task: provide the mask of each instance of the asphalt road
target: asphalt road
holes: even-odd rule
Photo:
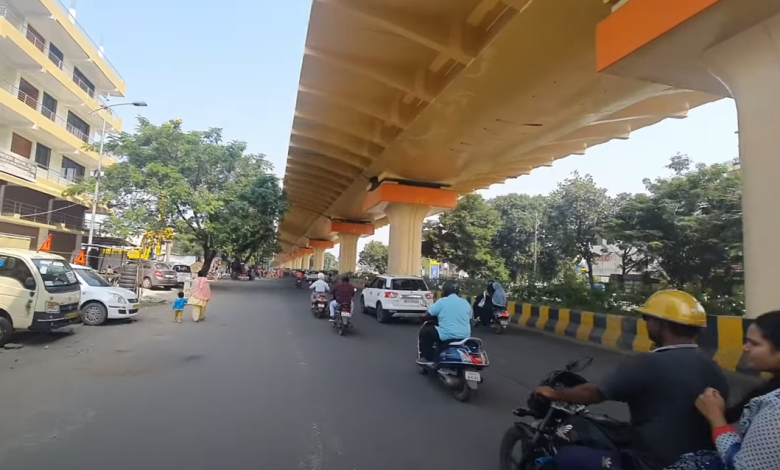
[[[503,432],[513,421],[512,409],[524,403],[530,389],[550,370],[584,354],[594,356],[596,362],[584,375],[594,380],[615,366],[624,356],[531,332],[516,332],[500,336],[480,331],[492,363],[477,396],[467,404],[457,402],[437,381],[418,374],[415,365],[417,325],[405,324],[380,325],[370,316],[357,315],[350,335],[338,338],[326,320],[317,320],[308,312],[309,293],[294,288],[291,280],[213,283],[213,298],[206,323],[173,324],[170,305],[143,310],[137,322],[90,328],[78,326],[72,335],[21,337],[25,349],[0,352],[0,468],[27,469],[133,470],[145,469],[210,470],[364,470],[497,469],[497,451]],[[601,410],[624,419],[623,406],[609,405]]]

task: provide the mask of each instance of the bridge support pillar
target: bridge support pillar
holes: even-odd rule
[[[332,241],[326,240],[313,240],[313,239],[309,241],[309,245],[314,249],[314,255],[315,259],[314,264],[314,269],[318,271],[323,271],[324,269],[325,256],[326,250],[334,247],[335,245]]]
[[[357,249],[357,244],[360,237],[374,235],[374,226],[370,223],[361,223],[334,221],[331,224],[331,230],[338,234],[340,246],[339,267],[339,273],[354,273],[357,269],[357,260],[358,256]]]
[[[780,187],[777,183],[777,176],[780,172],[780,161],[776,154],[780,146],[780,134],[777,127],[780,120],[780,54],[775,43],[780,35],[780,14],[725,41],[705,52],[705,59],[712,67],[712,71],[728,88],[736,102],[739,127],[739,151],[743,183],[742,190],[746,315],[749,319],[780,307],[780,292],[777,288],[777,267],[780,263],[780,245],[775,237],[780,231],[780,210],[776,209],[780,197]]]
[[[364,204],[364,211],[374,213],[385,213],[390,223],[390,235],[388,269],[389,274],[395,275],[421,276],[421,250],[423,220],[429,215],[453,208],[457,205],[458,196],[455,192],[426,185],[415,186],[390,182],[384,182],[367,194]]]
[[[302,258],[302,269],[307,270],[309,270],[311,265],[311,261],[312,255],[310,254],[304,254]]]

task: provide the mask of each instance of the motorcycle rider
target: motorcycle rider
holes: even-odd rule
[[[323,273],[318,273],[317,278],[319,279],[310,285],[309,289],[312,290],[311,300],[313,306],[316,294],[321,293],[326,293],[330,292],[330,287],[324,280],[325,277]]]
[[[697,412],[694,401],[706,389],[711,387],[717,390],[727,399],[728,386],[724,374],[714,361],[698,351],[695,338],[700,329],[706,327],[706,316],[703,308],[694,297],[681,291],[667,290],[654,293],[638,311],[646,322],[649,338],[657,345],[653,352],[632,357],[598,383],[587,383],[570,389],[556,390],[550,387],[540,387],[534,392],[550,400],[583,405],[591,405],[609,400],[627,403],[630,411],[633,434],[631,444],[627,450],[619,453],[576,446],[563,447],[554,459],[557,470],[586,470],[608,468],[615,470],[660,470],[674,463],[682,454],[713,449],[708,422]]]
[[[349,276],[342,276],[341,282],[334,288],[333,292],[334,299],[330,304],[330,321],[334,321],[336,308],[343,304],[347,304],[351,303],[355,293],[355,288],[350,282]]]
[[[438,319],[438,327],[429,322],[419,330],[419,340],[420,358],[416,361],[422,365],[429,365],[435,362],[435,344],[445,341],[466,339],[471,333],[472,308],[469,302],[459,296],[459,289],[456,283],[448,282],[442,287],[443,297],[429,308],[429,315]]]
[[[505,292],[500,284],[496,281],[489,281],[485,291],[475,299],[474,306],[474,310],[475,316],[483,326],[488,327],[496,309],[506,309],[507,304],[507,300]]]

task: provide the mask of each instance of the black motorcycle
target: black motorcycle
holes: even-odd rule
[[[630,443],[631,429],[630,425],[603,415],[595,415],[590,413],[585,406],[554,402],[532,393],[527,402],[527,408],[519,408],[513,411],[515,416],[522,418],[528,417],[534,420],[533,425],[519,420],[506,431],[501,443],[500,452],[500,470],[532,470],[552,468],[551,462],[560,448],[570,445],[582,446],[610,451],[614,451],[627,448]],[[593,357],[586,357],[571,362],[563,369],[552,372],[539,385],[558,389],[569,388],[589,382],[578,374],[589,366],[593,361]]]
[[[302,279],[298,278],[297,277],[295,287],[300,289],[301,287],[302,289]]]

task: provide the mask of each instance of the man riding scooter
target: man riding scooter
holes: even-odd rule
[[[561,470],[590,470],[609,468],[613,470],[660,470],[676,462],[682,454],[713,449],[710,428],[694,405],[697,397],[710,386],[727,398],[728,386],[724,374],[713,360],[699,352],[695,339],[698,332],[706,326],[706,316],[703,308],[695,298],[681,291],[667,290],[652,295],[642,308],[637,309],[646,323],[649,336],[657,347],[653,352],[633,357],[598,383],[588,383],[569,389],[557,390],[550,387],[539,387],[535,393],[550,400],[573,404],[590,405],[610,400],[628,403],[633,431],[631,445],[625,452],[613,452],[576,446],[563,447],[554,459],[554,468]]]
[[[324,280],[325,277],[323,273],[318,273],[317,277],[319,279],[311,284],[309,288],[312,292],[311,297],[312,307],[317,294],[322,294],[330,292],[330,287]]]
[[[444,285],[442,290],[443,294],[442,298],[429,308],[429,315],[438,319],[438,327],[429,322],[419,330],[419,339],[420,357],[417,362],[422,365],[431,364],[435,362],[435,346],[444,341],[467,339],[471,333],[471,325],[472,311],[470,303],[459,296],[458,284],[449,282]]]
[[[346,304],[351,304],[353,298],[355,293],[355,287],[350,282],[350,278],[347,276],[343,276],[340,283],[334,288],[333,293],[334,299],[330,304],[330,317],[329,321],[333,322],[334,321],[336,309],[341,305]]]

